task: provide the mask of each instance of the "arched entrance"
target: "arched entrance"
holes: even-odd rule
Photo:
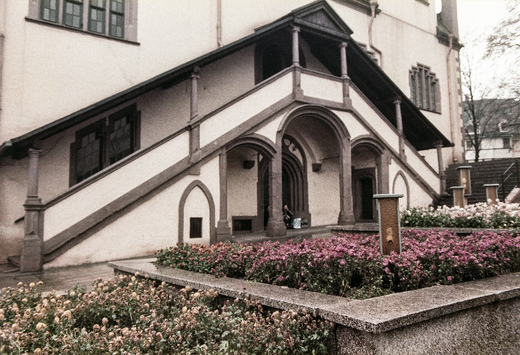
[[[307,166],[307,160],[303,148],[293,136],[285,135],[282,144],[282,204],[274,211],[277,213],[282,213],[282,207],[287,205],[296,218],[300,218],[308,225],[310,222],[310,215],[308,209],[308,199],[307,178],[306,174]],[[266,215],[266,208],[269,204],[269,184],[270,184],[268,164],[264,164],[264,168],[261,171],[262,187],[262,191],[259,191],[259,196],[262,196],[263,203],[261,212]],[[267,228],[267,219],[264,217],[264,224]]]
[[[282,150],[281,164],[282,186],[280,205],[287,204],[295,213],[295,217],[308,219],[308,224],[312,226],[348,223],[353,220],[352,208],[350,154],[350,144],[348,132],[343,123],[334,113],[324,107],[311,105],[303,105],[290,112],[278,131],[277,144]]]
[[[377,218],[376,202],[373,198],[373,194],[383,193],[382,184],[382,149],[370,139],[361,139],[353,143],[352,154],[352,177],[354,204],[354,214],[356,222],[375,222]]]
[[[220,226],[224,222],[229,226],[233,235],[237,234],[263,231],[268,221],[267,209],[269,205],[269,177],[266,181],[272,159],[275,154],[275,148],[267,138],[256,135],[251,135],[239,139],[231,143],[227,148],[225,154],[225,182],[226,188],[220,193],[225,194],[225,205],[221,211],[221,217]]]

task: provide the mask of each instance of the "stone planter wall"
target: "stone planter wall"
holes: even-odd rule
[[[223,296],[236,298],[246,294],[266,306],[281,309],[304,309],[312,314],[334,322],[336,326],[335,350],[337,354],[517,354],[520,345],[520,272],[503,276],[449,286],[437,286],[364,300],[352,300],[340,297],[229,278],[215,278],[209,275],[169,268],[156,268],[153,263],[154,259],[134,260],[109,263],[116,273],[139,274],[150,278],[180,286],[189,286],[196,289],[215,290]]]

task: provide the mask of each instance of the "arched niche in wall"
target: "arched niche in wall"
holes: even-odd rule
[[[178,242],[214,244],[216,242],[215,219],[215,205],[211,193],[204,183],[199,180],[196,180],[188,185],[181,197],[179,207],[178,238]]]
[[[399,205],[400,209],[410,208],[410,194],[409,185],[406,177],[402,171],[399,171],[395,176],[393,181],[392,188],[392,194],[403,194],[404,196],[399,199]]]

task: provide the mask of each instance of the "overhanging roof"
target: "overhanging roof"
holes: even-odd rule
[[[285,28],[296,25],[301,28],[300,35],[310,44],[313,53],[335,75],[340,75],[340,60],[338,42],[347,42],[348,73],[355,85],[360,88],[367,97],[395,126],[396,124],[394,100],[400,97],[403,121],[404,133],[409,142],[418,150],[433,148],[440,141],[445,146],[452,146],[449,141],[421,112],[358,44],[350,36],[353,32],[325,1],[318,1],[302,7],[271,23],[256,29],[254,33],[228,45],[224,46],[105,99],[23,135],[4,143],[0,148],[0,152],[12,151],[14,149],[25,149],[36,140],[41,140],[65,130],[75,125],[155,89],[170,86],[188,79],[195,67],[202,67],[257,42],[263,38]]]

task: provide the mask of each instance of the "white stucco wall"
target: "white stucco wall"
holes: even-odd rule
[[[338,159],[329,159],[322,162],[322,166],[319,172],[313,172],[308,166],[308,184],[309,204],[312,221],[312,225],[316,226],[321,225],[336,224],[338,219],[340,209],[339,172],[339,164]]]
[[[399,172],[403,173],[408,183],[410,196],[410,206],[415,207],[426,207],[432,203],[432,198],[426,190],[422,187],[415,181],[413,176],[410,176],[396,161],[392,159],[389,168],[389,173],[390,189],[392,189],[392,184],[396,176]],[[405,193],[397,190],[393,190],[397,193]],[[402,203],[400,200],[400,207]]]
[[[186,132],[158,147],[138,159],[131,162],[114,171],[102,179],[95,182],[78,191],[64,200],[52,206],[45,211],[44,240],[47,240],[111,202],[174,164],[184,157],[188,155],[188,133]]]
[[[232,226],[232,217],[237,216],[257,216],[257,198],[258,168],[257,153],[253,150],[245,148],[236,148],[228,153],[228,157],[227,161],[228,167],[227,174],[228,204],[228,221],[230,226]],[[251,160],[255,161],[254,167],[250,169],[244,169],[243,164],[244,160]]]
[[[175,245],[178,241],[178,223],[180,199],[185,190],[193,180],[201,180],[210,192],[214,201],[216,214],[219,210],[219,188],[217,176],[219,163],[218,157],[211,160],[202,166],[200,175],[189,175],[133,209],[51,262],[44,266],[48,268],[89,263],[147,255],[151,255],[159,249]],[[184,218],[189,227],[189,217],[203,217],[203,223],[206,229],[209,225],[209,206],[206,197],[197,186],[188,197],[185,204]],[[203,242],[209,242],[209,237],[204,228],[203,233]],[[187,235],[184,231],[184,241],[189,242],[189,228]],[[219,220],[217,215],[215,220]]]

